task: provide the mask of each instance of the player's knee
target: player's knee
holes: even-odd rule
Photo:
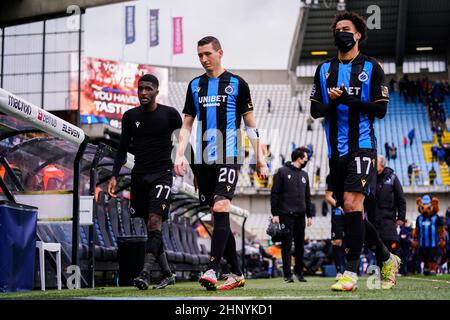
[[[149,217],[147,225],[148,232],[149,231],[161,230],[162,221],[162,217],[160,215],[156,214],[150,214]]]
[[[346,212],[363,211],[363,203],[364,197],[365,196],[352,193],[348,193],[344,195],[344,211]]]
[[[342,246],[342,240],[340,239],[336,240],[332,240],[332,245],[335,246],[340,246],[338,247]]]
[[[216,196],[214,200],[215,200],[213,208],[214,213],[215,212],[229,212],[230,208],[230,200],[220,196]]]

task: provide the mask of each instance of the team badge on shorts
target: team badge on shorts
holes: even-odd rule
[[[165,210],[166,206],[165,204],[162,204],[162,209]]]
[[[369,78],[368,74],[364,71],[362,71],[358,76],[358,80],[360,80],[362,82],[366,82]]]
[[[388,96],[389,98],[389,90],[387,86],[381,86],[381,90],[382,96],[387,98]]]
[[[234,88],[230,85],[229,85],[225,88],[225,92],[230,95],[231,94],[234,92]]]
[[[361,179],[362,186],[364,187],[367,181],[365,179]]]
[[[227,192],[230,192],[231,188],[231,186],[229,185],[226,186]]]

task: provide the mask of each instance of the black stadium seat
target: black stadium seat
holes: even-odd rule
[[[173,239],[174,240],[174,244],[177,249],[177,251],[182,252],[184,257],[184,262],[190,264],[194,264],[195,260],[193,256],[189,253],[182,242],[179,228],[179,224],[175,223],[171,223]]]
[[[193,259],[193,264],[197,265],[200,264],[200,259],[198,255],[194,253],[194,251],[190,246],[187,236],[188,231],[184,225],[180,223],[181,224],[177,224],[180,234],[181,241],[185,251],[186,252],[192,255]]]
[[[170,235],[168,222],[164,222],[162,225],[162,234],[164,249],[166,251],[168,258],[169,262],[180,263],[184,262],[183,261],[183,254],[174,250],[172,241]]]
[[[186,225],[186,231],[189,244],[190,242],[190,246],[193,250],[193,254],[194,253],[198,256],[200,260],[200,264],[208,264],[209,262],[209,257],[208,255],[201,252],[200,251],[198,245],[197,239],[198,239],[196,230],[190,225]]]

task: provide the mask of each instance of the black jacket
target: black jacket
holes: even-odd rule
[[[398,178],[392,168],[386,167],[381,174],[377,175],[376,204],[376,226],[382,240],[398,241],[397,227],[396,222],[398,220],[404,221],[406,217],[406,203],[402,187]]]
[[[273,216],[284,215],[282,214],[305,215],[308,217],[312,217],[311,206],[311,202],[309,182],[308,176],[306,172],[292,165],[291,162],[287,162],[283,167],[279,168],[274,176],[272,189],[271,190],[271,211]]]

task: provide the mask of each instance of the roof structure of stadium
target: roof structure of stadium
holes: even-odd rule
[[[56,1],[50,0],[2,0],[0,3],[0,27],[15,25],[33,21],[37,21],[64,16],[66,16],[68,8],[75,5],[79,7],[81,11],[85,10],[86,8],[115,3],[129,1],[131,0],[60,0]]]
[[[401,65],[405,56],[418,54],[417,48],[433,48],[426,54],[440,55],[450,57],[450,1],[442,0],[425,1],[416,0],[345,0],[345,10],[354,11],[368,18],[378,13],[371,10],[378,10],[374,5],[378,6],[379,10],[379,29],[372,28],[368,30],[368,41],[362,44],[361,49],[368,55],[378,57],[389,57],[394,58],[397,65]],[[336,49],[333,44],[332,34],[330,29],[332,20],[336,12],[337,1],[318,1],[317,5],[307,7],[307,17],[306,26],[303,38],[299,37],[299,43],[303,43],[300,57],[302,61],[314,58],[310,53],[316,51],[325,51],[329,53],[320,58],[327,58],[336,54]]]

